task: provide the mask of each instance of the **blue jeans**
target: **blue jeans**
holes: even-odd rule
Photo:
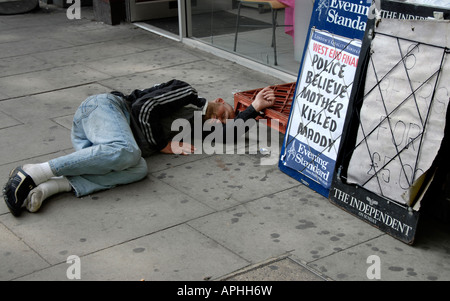
[[[101,94],[88,97],[75,112],[71,134],[72,142],[75,152],[48,161],[55,176],[66,176],[74,189],[76,197],[80,197],[98,191],[112,188],[118,185],[131,183],[143,179],[147,174],[147,167],[146,162],[141,156],[141,152],[134,138],[130,125],[130,116],[125,104],[120,97],[110,94]]]

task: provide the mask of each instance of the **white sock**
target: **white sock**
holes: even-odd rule
[[[52,171],[48,162],[44,162],[46,163],[32,164],[27,164],[23,166],[23,170],[31,176],[31,177],[37,186],[38,185],[45,182],[51,178],[55,176]]]
[[[54,177],[49,180],[45,182],[40,184],[29,193],[24,205],[29,212],[36,212],[41,206],[44,200],[53,195],[63,192],[67,192],[71,191],[72,187],[71,187],[70,183],[66,177]]]

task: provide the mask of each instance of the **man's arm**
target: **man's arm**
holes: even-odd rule
[[[252,104],[253,108],[258,112],[270,107],[274,105],[276,100],[275,94],[273,90],[271,88],[267,87],[263,89],[256,95],[254,102],[253,100]]]
[[[258,117],[261,111],[274,105],[276,98],[274,92],[271,88],[267,87],[259,92],[256,96],[251,105],[237,115],[234,119],[234,121],[238,120],[242,120],[244,122],[241,124],[233,122],[224,124],[222,128],[223,128],[223,139],[226,139],[227,135],[231,131],[233,131],[233,142],[236,142],[238,138],[238,134],[243,132],[238,130],[238,125],[245,126],[246,121],[250,119]],[[246,126],[244,130],[245,133],[250,129]]]
[[[239,119],[244,122],[250,119],[258,117],[261,111],[274,105],[276,98],[273,90],[268,87],[266,87],[259,92],[250,106],[245,110],[239,113],[234,119],[235,121]],[[175,141],[169,141],[165,147],[160,151],[168,154],[179,154],[186,155],[195,151],[195,147],[188,143],[179,142]],[[230,131],[233,131],[234,143],[237,139],[237,136],[239,132],[235,122],[230,122],[223,124],[219,122],[214,126],[222,125],[222,138],[228,142],[226,139],[227,135]],[[213,131],[203,131],[203,139],[212,132]],[[193,139],[195,139],[194,134],[192,131]],[[245,132],[249,129],[245,128]]]

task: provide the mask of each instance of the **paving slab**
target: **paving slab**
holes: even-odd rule
[[[59,13],[53,17],[47,14],[36,19],[36,15],[30,19],[23,21],[17,18],[22,18],[26,15],[6,16],[1,17],[2,34],[0,37],[0,43],[23,41],[29,40],[31,38],[52,37],[62,41],[67,40],[69,34],[75,32],[81,32],[89,30],[98,30],[98,23],[86,20],[80,20],[69,22],[61,19]],[[68,43],[74,45],[77,43]],[[77,25],[75,26],[67,26],[69,25]],[[65,39],[63,36],[65,34]]]
[[[276,165],[260,165],[260,158],[244,155],[231,154],[227,155],[215,155],[205,158],[201,162],[197,161],[172,168],[172,169],[154,173],[152,175],[192,197],[217,210],[222,210],[252,200],[298,185],[298,183],[279,171]]]
[[[42,70],[48,69],[57,66],[49,62],[44,62],[40,59],[34,57],[30,55],[22,55],[10,57],[0,58],[0,66],[2,66],[2,73],[0,77],[10,76],[13,75]]]
[[[256,264],[237,271],[220,279],[220,280],[233,281],[251,281],[255,282],[268,281],[323,281],[328,279],[307,267],[296,262],[290,258],[283,258],[270,259],[265,262]]]
[[[366,273],[373,273],[368,269],[375,263],[379,264],[379,280],[384,281],[450,281],[450,255],[448,247],[449,239],[448,235],[449,233],[448,229],[439,229],[439,226],[429,220],[424,226],[428,228],[426,232],[422,232],[423,235],[419,234],[418,241],[414,246],[409,246],[389,236],[383,235],[346,249],[326,257],[321,258],[310,264],[313,268],[326,274],[332,279],[348,281],[357,281],[370,280]],[[376,261],[368,256],[377,256]]]
[[[335,253],[371,239],[380,235],[379,231],[339,210],[316,193],[309,190],[304,185],[297,185],[289,189],[276,193],[204,217],[189,222],[189,225],[211,237],[253,263],[288,252],[307,262]]]
[[[159,70],[153,70],[141,72],[137,74],[132,74],[123,76],[119,76],[109,79],[101,81],[102,84],[112,87],[126,94],[130,93],[135,89],[143,89],[148,88],[156,84],[168,81],[174,78],[185,81],[194,86],[202,97],[205,93],[199,89],[200,84],[211,83],[214,87],[217,81],[218,82],[228,79],[230,76],[228,73],[219,71],[219,66],[208,62],[199,63],[196,56],[192,56],[190,61],[174,66],[165,67],[163,73]],[[159,68],[158,63],[156,62],[147,65],[154,64],[154,68]],[[218,95],[214,98],[220,97],[220,95],[216,89],[212,91]],[[231,93],[227,93],[227,97],[231,95]]]
[[[5,281],[17,278],[25,274],[28,274],[33,272],[50,266],[47,262],[40,257],[38,253],[33,250],[21,239],[3,225],[0,222],[0,231],[1,235],[0,244],[0,281]]]
[[[141,89],[146,88],[154,84],[164,82],[176,78],[187,82],[193,85],[199,93],[200,96],[210,100],[220,97],[234,105],[234,93],[263,87],[269,85],[275,85],[285,83],[281,80],[262,73],[252,73],[246,68],[237,64],[227,61],[214,59],[205,53],[201,63],[196,61],[177,64],[159,69],[121,76],[116,76],[112,78],[100,81],[104,85],[116,89],[125,93],[129,93],[135,89]],[[182,45],[176,47],[189,55],[197,56],[196,51]]]
[[[31,158],[50,153],[54,153],[61,150],[71,148],[72,146],[70,139],[70,131],[62,127],[50,120],[47,119],[43,120],[31,121],[28,123],[3,129],[0,138],[0,143],[2,146],[0,149],[0,165],[7,164],[7,163]]]
[[[147,166],[148,166],[149,174],[153,174],[157,178],[164,178],[165,176],[164,174],[166,170],[170,170],[179,166],[194,162],[200,160],[202,160],[210,155],[206,154],[190,155],[186,156],[182,155],[170,155],[164,154],[156,153],[146,158]],[[202,164],[203,160],[199,163]]]
[[[18,41],[11,42],[7,43],[0,43],[0,58],[12,57],[30,54],[51,50],[63,48],[67,48],[73,46],[70,42],[49,37],[30,37],[30,38]]]
[[[80,258],[81,280],[107,280],[118,281],[122,280],[147,281],[200,281],[221,276],[248,265],[246,261],[210,239],[186,225],[179,225],[158,232],[154,234],[144,236]],[[20,280],[67,280],[66,274],[70,264],[62,263],[21,278]]]
[[[100,22],[91,21],[90,23],[86,23],[82,22],[80,28],[77,20],[72,23],[68,23],[69,26],[64,26],[59,29],[58,28],[50,35],[54,38],[60,40],[67,41],[73,45],[82,45],[110,41],[117,41],[118,44],[124,44],[119,40],[130,38],[136,35],[142,35],[146,33],[131,24],[123,24],[119,26],[108,26]],[[149,37],[149,41],[156,38],[153,34],[153,37]],[[160,43],[157,48],[162,47]]]
[[[22,123],[43,119],[50,119],[68,115],[73,116],[79,105],[90,95],[110,92],[110,89],[104,86],[94,83],[49,92],[6,100],[0,102],[0,111],[8,115],[9,117]]]
[[[14,28],[28,28],[38,27],[43,28],[43,27],[47,28],[58,25],[62,26],[66,26],[74,22],[80,22],[80,20],[71,20],[67,19],[64,10],[64,18],[62,18],[62,11],[56,7],[48,8],[42,8],[34,12],[22,14],[8,15],[2,16],[2,22]]]
[[[128,33],[129,34],[114,40],[113,41],[117,46],[126,45],[143,50],[150,50],[169,47],[184,48],[179,42],[171,40],[147,31],[140,30],[135,27],[128,29]],[[134,30],[130,33],[130,30]]]
[[[4,94],[11,98],[47,92],[79,85],[88,84],[111,77],[109,75],[79,64],[48,69],[24,74],[9,76],[0,78],[0,88]]]
[[[146,51],[134,54],[124,55],[117,57],[104,59],[86,63],[85,65],[91,68],[115,77],[135,73],[145,72],[150,70],[163,68],[195,61],[200,61],[198,57],[189,54],[179,49],[170,47],[172,48],[164,48]]]
[[[0,111],[0,129],[6,128],[21,124],[21,122],[15,119]]]
[[[18,218],[8,215],[0,216],[0,221],[5,225],[10,228],[30,246],[49,262],[55,264],[66,260],[67,256],[71,254],[81,256],[100,250],[146,235],[151,234],[212,212],[210,208],[206,206],[156,179],[149,177],[139,182],[98,193],[94,195],[81,198],[76,198],[70,193],[59,195],[49,200],[43,205],[38,213],[34,214],[25,212]]]
[[[142,52],[142,50],[128,45],[124,43],[118,47],[116,41],[104,41],[106,42],[90,43],[86,45],[73,46],[73,47],[48,51],[35,54],[33,56],[47,63],[52,64],[55,66],[62,66],[94,61],[99,60]]]
[[[73,123],[73,114],[69,115],[60,117],[52,118],[53,121],[59,125],[69,130],[71,130]]]

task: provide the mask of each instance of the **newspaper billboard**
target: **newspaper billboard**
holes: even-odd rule
[[[336,0],[320,0],[315,2],[310,25],[310,32],[308,36],[297,81],[296,89],[284,142],[282,148],[279,166],[280,170],[303,183],[324,196],[328,197],[335,167],[335,162],[345,119],[354,76],[358,63],[362,40],[365,32],[367,19],[372,1],[360,1],[356,2]]]

